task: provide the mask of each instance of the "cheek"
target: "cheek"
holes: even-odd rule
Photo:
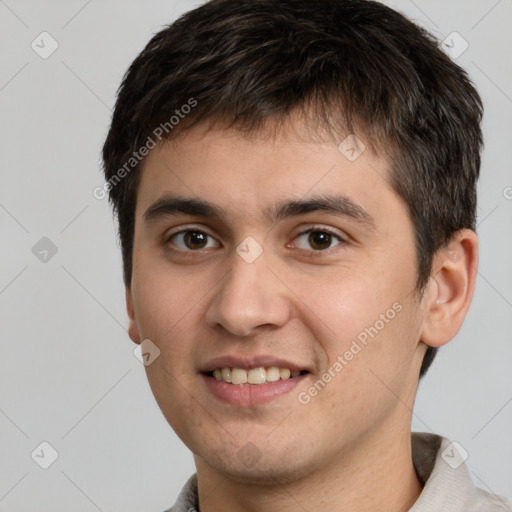
[[[196,369],[193,366],[191,353],[195,350],[190,341],[197,333],[199,317],[204,314],[202,301],[208,288],[200,287],[195,278],[184,278],[169,271],[169,267],[165,265],[141,264],[134,272],[132,284],[136,320],[142,339],[149,339],[156,344],[160,351],[159,357],[151,364],[145,367],[148,381],[156,400],[164,415],[180,437],[186,434],[186,422],[181,420],[182,404],[190,402],[189,390],[193,388]]]
[[[384,258],[372,266],[338,274],[328,279],[296,279],[296,285],[301,289],[299,296],[304,299],[301,308],[301,317],[318,342],[322,345],[330,368],[341,357],[342,371],[339,363],[332,371],[338,375],[340,371],[351,374],[351,379],[368,379],[369,367],[383,375],[391,378],[407,365],[417,341],[417,313],[410,293],[415,281],[415,273],[397,263],[388,266]],[[346,367],[350,367],[351,372],[345,372]]]
[[[302,302],[302,318],[307,320],[310,329],[316,334],[318,339],[331,340],[330,344],[341,351],[347,350],[352,340],[358,337],[364,339],[365,328],[369,328],[379,321],[379,328],[381,323],[380,316],[387,313],[391,309],[388,316],[394,316],[393,304],[400,294],[384,283],[379,283],[369,272],[360,269],[345,273],[340,273],[321,280],[315,278],[309,279],[294,279]]]
[[[184,329],[190,317],[193,317],[201,306],[201,302],[205,297],[209,288],[205,284],[204,280],[199,276],[192,276],[182,277],[168,265],[151,261],[145,262],[141,259],[138,266],[134,271],[134,275],[132,283],[136,318],[143,336],[161,343],[173,338],[176,334]]]

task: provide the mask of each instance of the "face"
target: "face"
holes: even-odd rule
[[[167,421],[196,456],[196,462],[240,481],[286,481],[349,458],[359,450],[410,429],[410,414],[425,346],[418,341],[424,314],[415,291],[417,274],[413,227],[405,204],[389,186],[389,163],[366,149],[355,160],[359,149],[327,141],[320,143],[286,124],[275,136],[243,138],[234,131],[193,129],[185,137],[154,149],[146,160],[138,192],[133,253],[133,277],[127,293],[131,337],[136,343],[149,339],[161,353],[146,369],[151,388]]]

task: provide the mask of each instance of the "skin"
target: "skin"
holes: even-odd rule
[[[461,325],[473,295],[477,262],[477,236],[470,230],[460,230],[447,248],[436,253],[431,278],[422,296],[415,289],[417,274],[414,230],[405,202],[389,187],[389,162],[367,149],[352,163],[338,149],[338,143],[314,141],[300,122],[289,123],[272,133],[264,131],[245,139],[234,130],[194,128],[174,141],[158,146],[147,156],[137,196],[132,280],[126,291],[130,338],[136,343],[149,338],[160,349],[160,356],[146,368],[149,384],[166,419],[194,455],[198,476],[201,512],[317,510],[390,511],[408,510],[422,490],[412,464],[410,441],[411,418],[420,367],[427,345],[439,347],[454,337]],[[297,364],[311,371],[294,390],[263,405],[243,408],[223,402],[209,392],[199,371],[211,358],[227,355],[269,354]],[[263,213],[278,202],[336,194],[345,196],[365,210],[374,225],[343,215],[317,211],[278,220],[268,220]],[[349,348],[360,332],[376,323],[397,302],[402,308],[307,405],[298,400]],[[225,210],[222,219],[187,214],[169,215],[147,222],[143,216],[150,206],[167,194],[208,201]],[[264,251],[253,263],[247,263],[235,250],[250,235]],[[179,230],[201,231],[210,235],[206,248],[187,247]],[[304,230],[334,231],[327,248],[313,249]],[[259,458],[245,464],[238,453],[250,442]]]

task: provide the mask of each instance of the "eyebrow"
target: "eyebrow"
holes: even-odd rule
[[[344,195],[320,195],[298,200],[288,200],[278,203],[267,211],[267,216],[271,221],[276,222],[288,218],[314,212],[324,212],[333,214],[342,217],[346,217],[352,220],[365,225],[370,228],[375,228],[375,222],[372,216],[362,207]]]
[[[373,229],[375,228],[375,220],[364,208],[345,196],[341,195],[317,195],[306,199],[282,201],[268,208],[265,212],[265,217],[271,222],[277,222],[284,219],[315,212],[324,212],[347,218]],[[153,203],[145,212],[143,216],[145,222],[149,224],[168,217],[183,215],[199,216],[222,221],[226,216],[225,210],[219,206],[205,200],[178,196],[166,195]]]
[[[219,220],[225,217],[225,212],[222,208],[207,201],[196,199],[177,196],[164,196],[153,203],[145,212],[143,216],[146,223],[151,223],[167,217],[183,215],[201,216]]]

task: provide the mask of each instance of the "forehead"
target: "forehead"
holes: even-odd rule
[[[266,130],[247,136],[233,129],[208,128],[204,125],[198,125],[177,138],[159,145],[149,153],[145,161],[139,186],[136,215],[140,216],[150,205],[160,198],[169,194],[199,199],[221,206],[223,211],[245,218],[250,214],[266,216],[278,203],[292,199],[306,199],[313,196],[342,195],[370,211],[379,202],[401,201],[390,185],[388,160],[377,155],[363,137],[352,134],[344,135],[339,141],[324,137],[312,137],[300,123],[286,123],[277,130]]]

